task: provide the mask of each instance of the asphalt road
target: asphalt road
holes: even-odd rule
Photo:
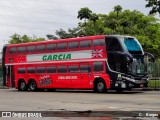
[[[20,92],[14,89],[0,89],[0,111],[137,111],[141,110],[148,111],[160,111],[160,91],[142,91],[126,92],[119,94],[113,91],[104,94],[94,93],[92,91],[88,91],[70,90],[61,90],[54,92],[24,92]]]

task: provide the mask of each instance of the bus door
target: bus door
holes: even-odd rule
[[[80,73],[79,86],[82,88],[87,88],[91,87],[90,82],[92,76],[91,71],[91,64],[89,63],[80,63]]]
[[[12,65],[10,66],[6,66],[6,72],[7,70],[6,79],[6,83],[7,81],[6,86],[11,87],[15,87],[14,74],[14,70]]]

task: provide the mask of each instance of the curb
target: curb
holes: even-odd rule
[[[160,88],[142,88],[143,91],[160,91]]]
[[[0,86],[0,89],[9,89],[9,87],[4,86]]]

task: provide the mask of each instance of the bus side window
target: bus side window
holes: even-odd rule
[[[18,47],[18,53],[25,53],[26,51],[26,47]]]
[[[57,50],[65,50],[67,47],[67,43],[58,43],[57,46]]]
[[[96,62],[92,63],[94,64],[94,72],[98,72],[103,71],[103,62]]]
[[[87,41],[80,41],[80,48],[84,48],[91,47],[91,41],[89,40],[85,40]]]
[[[120,41],[119,43],[118,40],[114,38],[107,38],[106,41],[106,47],[107,51],[122,51],[122,49],[120,45]]]
[[[47,46],[47,50],[56,50],[56,44],[48,44]]]
[[[9,53],[16,53],[16,47],[12,47],[9,49]]]
[[[68,48],[71,49],[78,48],[79,46],[79,42],[69,42],[68,44]]]
[[[45,73],[46,72],[46,68],[44,67],[37,67],[37,73]]]
[[[26,72],[26,68],[18,68],[18,74],[25,74]]]
[[[87,65],[81,65],[80,68],[80,72],[91,72],[91,66]]]
[[[28,67],[27,70],[28,73],[35,73],[35,67]]]
[[[68,70],[70,73],[75,73],[79,72],[79,66],[73,65],[74,66],[70,66],[69,65]]]
[[[66,73],[67,71],[67,67],[65,66],[58,66],[58,73]]]
[[[105,40],[103,39],[95,39],[97,40],[93,40],[93,46],[105,46]]]
[[[37,51],[44,51],[45,49],[45,45],[37,45]]]
[[[47,67],[47,73],[56,73],[56,67],[52,66],[48,66],[50,67]]]
[[[27,51],[30,52],[34,52],[35,50],[35,46],[27,46]]]

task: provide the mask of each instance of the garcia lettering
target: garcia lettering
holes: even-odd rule
[[[71,59],[71,54],[56,54],[54,55],[43,55],[42,58],[43,61],[46,61],[49,60],[47,61],[52,60],[60,60]]]

